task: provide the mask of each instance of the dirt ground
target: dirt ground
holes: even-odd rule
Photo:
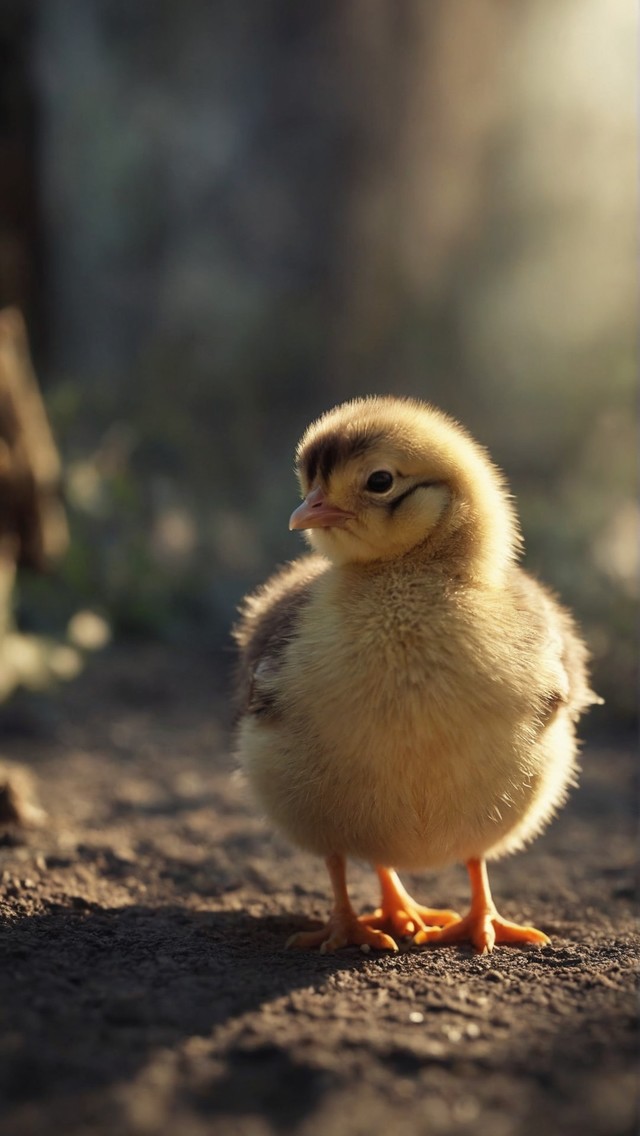
[[[481,958],[462,948],[411,948],[380,956],[349,949],[330,957],[284,950],[288,934],[327,912],[328,886],[322,865],[285,845],[256,815],[229,757],[228,711],[214,659],[137,647],[106,653],[52,701],[6,708],[0,717],[0,758],[32,769],[47,822],[25,835],[0,828],[0,1076],[3,1136],[147,1134],[267,1136],[276,1133],[322,1136],[454,1134],[461,1136],[621,1136],[635,1132],[637,1011],[634,993],[638,943],[634,898],[634,754],[630,745],[586,745],[580,789],[546,834],[526,852],[491,868],[494,893],[506,916],[535,922],[553,937],[545,949],[500,948]],[[417,899],[464,909],[468,890],[464,870],[452,868],[434,877],[406,877]],[[351,866],[353,900],[364,911],[376,902],[375,878],[366,866]]]

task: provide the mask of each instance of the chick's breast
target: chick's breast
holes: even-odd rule
[[[513,849],[538,830],[562,798],[573,763],[572,725],[563,690],[568,685],[562,662],[563,636],[551,634],[541,594],[518,606],[517,576],[510,590],[456,587],[442,577],[426,576],[403,563],[336,575],[320,559],[307,566],[302,587],[295,568],[265,591],[252,629],[245,627],[245,650],[261,638],[261,654],[253,670],[253,708],[242,716],[239,734],[240,757],[259,801],[268,815],[293,841],[318,854],[340,853],[399,867],[427,867]],[[273,606],[280,605],[281,629],[277,630]]]

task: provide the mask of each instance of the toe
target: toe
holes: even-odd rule
[[[473,945],[477,952],[481,954],[490,954],[493,950],[496,940],[496,933],[493,921],[490,916],[485,916],[470,928],[470,937]]]
[[[444,927],[460,921],[461,917],[456,911],[445,909],[435,909],[418,907],[418,912],[424,924],[428,926]]]
[[[316,931],[300,932],[295,933],[288,938],[285,945],[287,949],[309,949],[320,945],[325,941],[327,934],[327,928],[322,928]]]
[[[546,934],[534,927],[525,925],[520,925],[502,919],[499,917],[495,920],[496,934],[496,941],[503,943],[531,943],[539,945],[544,945],[550,942],[549,938]]]

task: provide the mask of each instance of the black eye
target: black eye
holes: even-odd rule
[[[366,489],[371,492],[376,493],[386,493],[392,487],[394,478],[392,474],[386,470],[379,470],[373,472],[369,477],[366,483]]]

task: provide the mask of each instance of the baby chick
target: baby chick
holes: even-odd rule
[[[427,404],[388,397],[357,400],[333,409],[308,428],[297,449],[297,470],[304,500],[291,516],[289,528],[304,530],[316,554],[303,557],[276,573],[245,605],[235,633],[241,656],[238,756],[265,814],[296,844],[326,859],[333,890],[333,909],[323,929],[295,934],[289,944],[331,951],[350,943],[397,950],[395,938],[410,935],[418,943],[453,943],[469,939],[479,952],[491,951],[495,942],[548,942],[542,931],[507,921],[497,912],[488,884],[486,861],[516,850],[537,835],[563,801],[575,774],[575,724],[581,712],[596,699],[588,687],[585,649],[569,613],[515,562],[521,545],[515,510],[501,475],[484,450],[453,420]],[[404,889],[394,869],[435,868],[456,861],[466,862],[471,884],[471,908],[465,916],[420,906]],[[382,890],[381,907],[372,915],[357,918],[348,897],[344,862],[351,855],[376,867]]]

